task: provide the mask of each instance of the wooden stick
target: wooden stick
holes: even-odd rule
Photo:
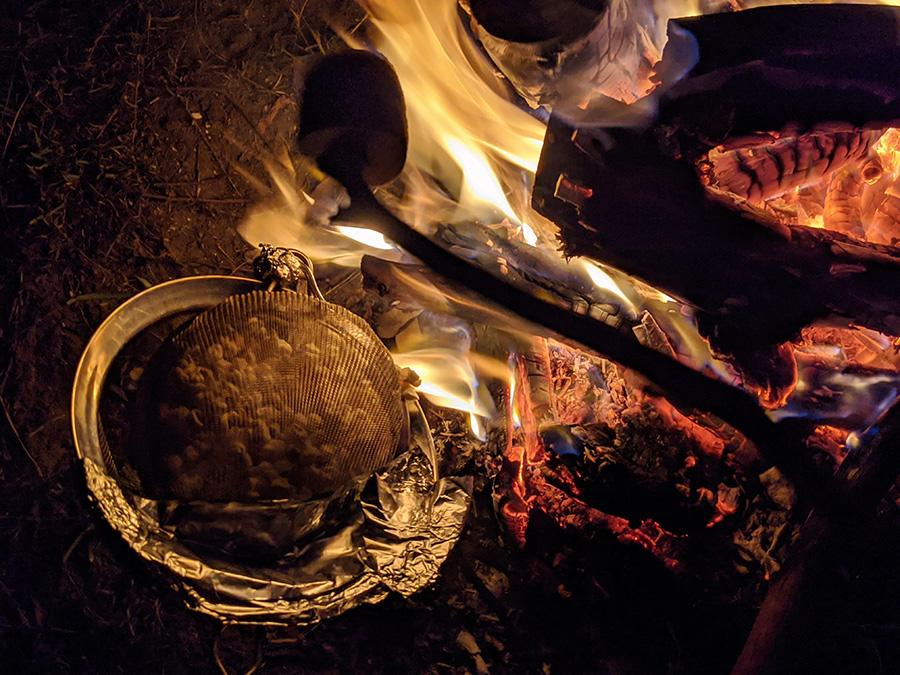
[[[804,524],[780,574],[770,588],[732,675],[772,675],[822,671],[823,645],[828,645],[840,628],[840,594],[842,565],[853,565],[844,554],[853,541],[862,541],[878,504],[900,474],[900,404],[895,404],[875,425],[876,436],[844,460],[836,474],[839,489],[845,496],[846,512],[814,510]]]

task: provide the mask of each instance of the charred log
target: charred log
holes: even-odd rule
[[[718,146],[765,132],[797,136],[804,131],[815,132],[810,142],[823,154],[809,165],[835,169],[851,156],[860,156],[871,139],[858,133],[867,125],[900,117],[900,12],[893,8],[837,6],[772,7],[677,21],[697,38],[701,59],[689,76],[670,88],[660,99],[657,123],[646,131],[589,132],[574,129],[556,118],[549,126],[533,197],[534,208],[559,224],[567,253],[595,257],[700,307],[706,334],[727,354],[748,354],[788,339],[816,319],[835,314],[859,324],[892,334],[900,331],[900,305],[888,290],[900,282],[900,255],[892,248],[863,244],[835,233],[786,226],[748,205],[714,201],[699,184],[694,164]],[[766,193],[752,181],[775,170],[774,185],[794,185],[781,153],[766,153],[752,172],[720,170],[735,179],[747,178],[746,198]],[[733,163],[741,160],[739,153],[722,157]]]
[[[701,309],[700,326],[718,349],[730,354],[747,354],[794,337],[801,328],[830,314],[892,335],[900,332],[900,304],[893,290],[900,284],[900,252],[890,247],[861,243],[838,233],[781,224],[758,209],[736,210],[724,202],[713,200],[700,184],[691,164],[665,155],[654,132],[618,130],[594,138],[554,120],[549,127],[533,196],[536,209],[559,224],[566,253],[594,257],[683,299]]]
[[[669,89],[659,104],[660,125],[683,142],[687,150],[699,140],[711,146],[733,137],[780,130],[791,125],[807,130],[822,122],[841,121],[858,128],[876,121],[886,122],[900,117],[900,58],[900,12],[892,7],[840,5],[799,5],[756,8],[744,11],[680,19],[670,22],[690,32],[697,40],[700,59],[689,75]]]
[[[878,434],[843,462],[836,475],[850,509],[843,513],[814,511],[801,529],[799,537],[786,562],[781,574],[772,585],[732,675],[768,675],[785,673],[828,672],[821,646],[829,644],[840,628],[840,605],[837,591],[841,586],[842,566],[854,567],[846,554],[853,542],[863,542],[877,506],[900,473],[900,455],[896,448],[900,433],[900,406],[894,405],[880,421]]]

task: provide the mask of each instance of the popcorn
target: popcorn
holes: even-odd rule
[[[396,451],[404,416],[399,379],[389,353],[362,320],[342,308],[292,293],[262,291],[235,297],[201,315],[173,340],[176,354],[157,394],[156,416],[160,427],[160,469],[166,480],[164,491],[181,500],[250,501],[285,498],[304,499],[339,488],[351,478],[384,465]]]

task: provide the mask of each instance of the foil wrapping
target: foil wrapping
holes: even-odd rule
[[[76,447],[84,465],[89,491],[107,521],[141,557],[163,568],[194,609],[225,621],[265,624],[311,624],[339,614],[359,604],[379,602],[391,591],[407,596],[432,583],[462,531],[470,502],[471,479],[439,477],[432,438],[415,395],[405,397],[410,417],[410,448],[374,474],[355,479],[326,498],[304,501],[280,500],[255,504],[148,500],[127,477],[128,467],[117,467],[106,443],[98,412],[103,380],[118,351],[141,330],[181,309],[171,301],[192,298],[182,305],[196,309],[214,304],[217,299],[259,285],[251,281],[220,277],[202,277],[156,286],[124,304],[98,329],[84,353],[76,375],[72,414]]]
[[[495,37],[472,17],[472,32],[493,62],[521,97],[533,108],[543,107],[574,124],[626,126],[642,124],[653,113],[652,106],[630,106],[654,90],[678,80],[697,62],[696,42],[691,35],[674,24],[670,24],[666,35],[668,6],[658,0],[610,0],[591,26],[578,37],[565,36],[534,42],[517,42]],[[472,15],[466,2],[462,5]]]

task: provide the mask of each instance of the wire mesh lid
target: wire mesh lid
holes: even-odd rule
[[[186,328],[178,333],[158,360],[146,397],[151,441],[147,456],[154,459],[155,482],[177,500],[252,501],[283,498],[304,499],[335,490],[351,479],[384,466],[397,450],[406,417],[399,376],[389,353],[365,321],[338,305],[291,291],[258,291],[234,296],[197,316]]]

